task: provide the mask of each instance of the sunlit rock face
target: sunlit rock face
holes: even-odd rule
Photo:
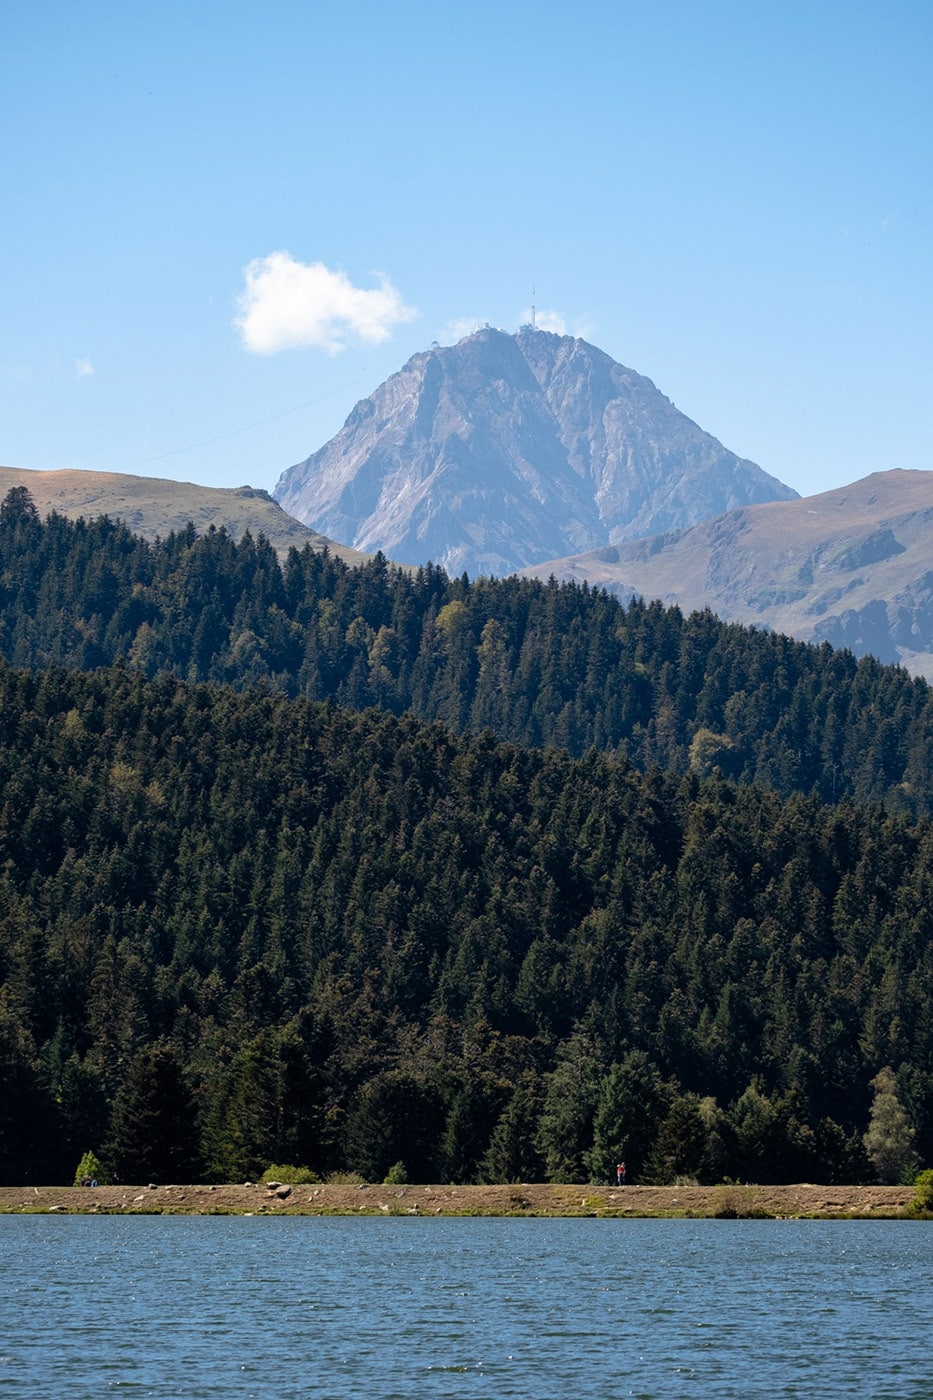
[[[581,339],[525,328],[514,335],[486,327],[451,347],[436,347],[417,355],[351,412],[342,430],[320,450],[283,474],[273,495],[286,511],[317,531],[354,547],[413,564],[435,561],[452,574],[503,575],[535,563],[602,545],[688,526],[741,505],[794,498],[796,493],[749,461],[737,457],[681,413],[647,380]]]

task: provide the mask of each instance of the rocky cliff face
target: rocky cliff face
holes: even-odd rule
[[[514,336],[487,327],[451,347],[438,347],[416,356],[353,410],[340,433],[319,451],[284,473],[273,495],[286,511],[316,530],[367,551],[379,550],[402,563],[438,562],[451,573],[503,575],[548,558],[692,524],[743,504],[795,498],[795,493],[751,462],[738,458],[682,414],[648,381],[582,340],[525,328]]]

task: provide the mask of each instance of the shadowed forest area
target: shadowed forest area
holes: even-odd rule
[[[719,622],[572,586],[448,579],[430,566],[411,576],[377,561],[356,571],[309,549],[280,563],[266,541],[186,534],[151,546],[112,522],[41,521],[25,492],[10,492],[0,512],[0,1183],[69,1180],[88,1149],[121,1180],[242,1180],[275,1163],[425,1182],[612,1180],[621,1155],[633,1181],[895,1181],[933,1159],[931,692],[899,670]]]

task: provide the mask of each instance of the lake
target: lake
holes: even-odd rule
[[[933,1228],[923,1222],[350,1218],[88,1217],[0,1216],[0,1395],[91,1400],[102,1396],[256,1400],[442,1397],[536,1400],[614,1400],[618,1397],[870,1397],[874,1400],[929,1400],[933,1395],[930,1331]]]

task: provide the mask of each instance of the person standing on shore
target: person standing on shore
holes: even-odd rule
[[[625,1161],[621,1161],[617,1166],[617,1186],[624,1186],[626,1183],[626,1178],[627,1170]]]

